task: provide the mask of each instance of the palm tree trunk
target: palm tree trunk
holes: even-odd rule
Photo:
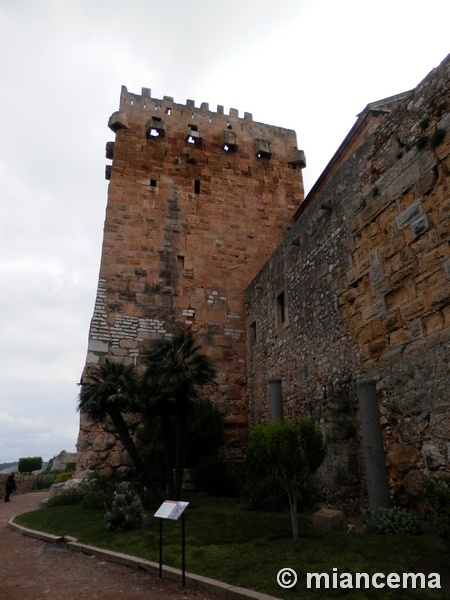
[[[150,475],[140,454],[130,434],[122,415],[119,411],[109,411],[109,415],[118,434],[120,439],[122,442],[139,474],[142,476],[145,482],[149,487],[152,493],[156,498],[160,498],[161,494]]]

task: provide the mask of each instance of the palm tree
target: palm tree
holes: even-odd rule
[[[187,438],[187,425],[191,404],[200,399],[200,388],[213,382],[216,372],[210,359],[201,352],[193,337],[183,330],[172,337],[152,341],[149,347],[143,354],[143,360],[146,367],[143,379],[144,387],[150,398],[150,402],[157,410],[160,418],[168,492],[169,497],[176,500],[180,499],[185,461]],[[171,429],[172,417],[175,424],[175,441],[173,442]]]
[[[122,442],[138,472],[143,476],[147,483],[151,483],[146,467],[129,431],[123,415],[127,413],[141,413],[143,408],[139,398],[141,383],[139,375],[134,365],[128,365],[105,358],[102,363],[91,368],[81,382],[81,390],[79,396],[78,410],[85,413],[93,422],[102,423],[109,416]]]

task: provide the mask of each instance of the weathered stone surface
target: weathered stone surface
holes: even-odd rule
[[[347,529],[348,521],[343,512],[327,508],[323,508],[313,514],[312,520],[313,526],[334,531],[344,531]]]
[[[450,406],[448,402],[450,351],[450,264],[448,191],[450,187],[448,164],[450,150],[445,141],[436,150],[414,146],[407,152],[399,148],[397,140],[411,139],[411,132],[420,132],[419,123],[427,122],[432,133],[444,115],[436,116],[435,105],[447,106],[450,84],[448,79],[450,60],[448,56],[383,122],[352,155],[328,176],[317,192],[308,197],[296,223],[246,291],[247,335],[256,334],[256,342],[248,346],[248,385],[254,401],[251,405],[251,424],[269,420],[268,403],[268,379],[281,377],[285,416],[309,415],[319,422],[329,443],[325,464],[315,478],[320,499],[335,507],[348,507],[365,498],[364,473],[358,440],[344,434],[340,440],[335,431],[348,432],[348,420],[357,424],[355,381],[362,376],[376,379],[391,494],[402,502],[408,501],[408,494],[430,471],[449,470],[448,449],[443,440],[450,439]],[[275,305],[277,290],[284,288],[290,322],[284,327],[277,326]],[[348,375],[346,411],[336,407],[336,390],[330,383]],[[352,463],[358,467],[353,486],[340,489],[343,466]],[[330,264],[329,279],[322,277],[324,264]],[[332,211],[322,210],[323,205],[332,205]]]
[[[389,448],[387,454],[387,458],[391,464],[394,464],[397,470],[401,473],[408,471],[413,466],[420,455],[419,451],[414,446],[405,444],[392,444]]]

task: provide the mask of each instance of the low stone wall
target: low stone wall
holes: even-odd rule
[[[17,493],[22,494],[29,492],[36,489],[36,475],[21,475],[16,473],[16,479]],[[6,474],[0,474],[0,487],[2,498],[5,493],[5,487],[7,478],[9,474],[5,473]]]

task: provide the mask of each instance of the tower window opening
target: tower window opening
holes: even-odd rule
[[[171,110],[173,110],[169,107],[167,107],[165,111],[166,114],[170,116],[171,114]]]
[[[200,180],[195,180],[194,185],[194,193],[196,194],[200,194]]]
[[[157,185],[157,181],[155,179],[151,179],[150,182],[150,187],[156,187]]]
[[[160,135],[160,131],[154,128],[150,128],[149,132],[149,136],[152,137],[159,137]]]
[[[287,317],[287,312],[286,299],[284,290],[277,295],[276,300],[276,318],[277,326],[280,327],[285,324]]]

